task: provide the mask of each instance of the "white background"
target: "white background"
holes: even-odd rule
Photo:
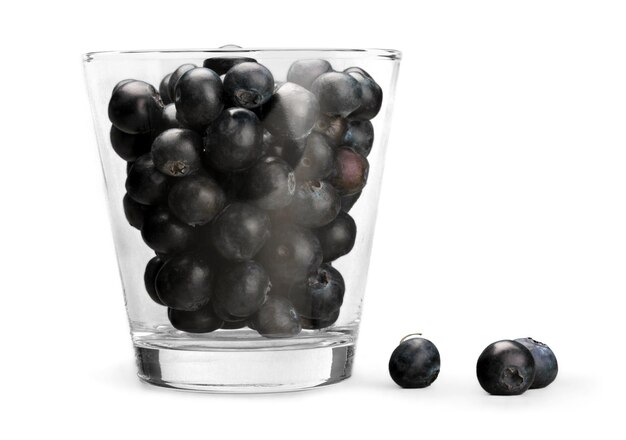
[[[397,438],[616,438],[624,434],[620,407],[625,389],[624,309],[626,253],[626,12],[621,2],[583,1],[292,2],[107,1],[99,2],[11,2],[3,7],[2,40],[0,168],[1,190],[1,368],[2,438],[326,438]],[[168,391],[141,384],[136,377],[81,65],[81,53],[98,50],[216,47],[230,42],[249,47],[379,47],[401,49],[404,53],[354,377],[340,385],[299,393],[251,396],[206,395]],[[560,360],[560,375],[551,387],[508,398],[487,396],[477,384],[474,369],[479,352],[491,341],[531,335],[550,344]],[[443,358],[440,378],[427,390],[400,390],[387,376],[387,359],[400,337],[419,330],[437,344]]]

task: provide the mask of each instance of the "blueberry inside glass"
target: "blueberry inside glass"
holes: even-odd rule
[[[203,333],[249,328],[265,338],[286,338],[331,327],[336,323],[351,289],[334,264],[359,245],[357,222],[348,213],[366,187],[375,132],[371,120],[378,115],[383,99],[382,89],[370,74],[358,66],[334,66],[331,59],[297,59],[286,72],[276,72],[251,57],[214,57],[161,72],[161,80],[152,84],[142,80],[121,78],[112,90],[107,110],[110,122],[110,147],[128,165],[123,208],[129,226],[139,230],[146,246],[154,251],[154,257],[145,263],[145,294],[166,311],[174,332]]]

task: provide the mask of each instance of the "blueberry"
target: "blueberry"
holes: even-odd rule
[[[115,89],[110,100],[108,108],[108,115],[111,122],[119,129],[127,133],[132,134],[145,133],[149,132],[158,126],[163,106],[160,96],[153,86],[143,81],[132,80],[123,84]]]
[[[155,208],[147,213],[141,232],[144,242],[152,249],[161,254],[173,254],[189,248],[194,244],[195,232],[193,228],[181,222],[165,208]]]
[[[195,311],[208,304],[212,294],[212,282],[213,272],[207,260],[199,254],[191,253],[182,253],[169,258],[163,265],[156,276],[155,285],[158,296],[165,305],[173,309],[185,311]]]
[[[256,115],[251,111],[241,108],[231,108],[224,111],[216,121],[207,129],[204,141],[205,147],[205,153],[211,165],[219,171],[233,171],[242,170],[251,166],[261,155],[263,151],[263,129]]]
[[[362,69],[357,67],[352,67],[345,70],[344,72],[356,79],[360,84],[362,93],[361,104],[358,108],[350,114],[350,119],[365,120],[373,119],[379,112],[382,104],[383,94],[381,87],[377,84],[369,74]]]
[[[344,135],[342,145],[347,146],[352,148],[364,157],[368,156],[372,148],[374,139],[374,130],[370,121],[349,121],[347,130]]]
[[[224,207],[226,203],[226,196],[219,185],[209,176],[202,174],[196,174],[180,180],[173,185],[168,196],[168,202],[170,210],[183,222],[192,226],[203,225],[211,221]]]
[[[315,272],[322,262],[322,253],[320,243],[314,234],[307,229],[294,225],[281,225],[279,229],[275,229],[267,242],[259,254],[258,259],[269,273],[273,282],[282,283],[292,283],[305,280],[309,275]]]
[[[114,86],[114,87],[112,91],[112,95],[122,86],[133,81],[137,81],[134,79],[125,79],[120,81]]]
[[[242,320],[238,321],[234,321],[228,322],[230,321],[224,321],[221,328],[223,330],[234,330],[243,328],[247,326],[247,321],[245,320]]]
[[[345,118],[334,116],[321,115],[316,122],[314,127],[314,131],[323,135],[331,146],[335,147],[339,146],[343,143],[346,132],[348,128],[348,122]]]
[[[145,216],[147,211],[150,207],[147,205],[143,205],[135,201],[126,193],[123,199],[123,207],[126,219],[131,226],[137,229],[141,229],[143,225]]]
[[[184,129],[172,128],[161,133],[153,142],[151,151],[155,167],[161,172],[169,176],[176,177],[186,176],[200,169],[202,165],[201,155],[202,145],[202,138],[195,132],[188,129]]]
[[[322,74],[333,71],[331,64],[327,61],[322,59],[304,59],[295,61],[290,67],[287,74],[287,81],[297,84],[307,89],[310,89],[313,82]]]
[[[390,358],[389,365],[389,372],[394,382],[403,388],[425,388],[432,384],[438,376],[440,371],[440,355],[435,345],[429,340],[422,338],[413,338],[404,341],[394,350]]]
[[[303,154],[295,168],[294,173],[297,181],[302,181],[316,179],[324,179],[328,177],[333,170],[334,164],[334,152],[322,135],[315,133],[311,133],[307,138],[305,148]]]
[[[165,106],[162,113],[161,121],[159,127],[159,133],[169,129],[174,128],[185,128],[183,124],[177,119],[177,114],[175,104],[172,103]]]
[[[223,325],[223,321],[216,316],[210,304],[194,311],[185,311],[168,308],[168,318],[173,327],[178,330],[190,333],[207,333],[212,332],[218,329]]]
[[[260,106],[270,99],[274,90],[274,79],[272,73],[264,66],[255,62],[245,62],[236,65],[227,72],[224,78],[224,89],[230,98],[237,106],[245,108],[252,108]]]
[[[286,206],[291,203],[295,192],[295,177],[292,169],[286,162],[279,158],[269,156],[262,159],[251,168],[243,174],[241,178],[242,182],[242,187],[240,191],[240,196],[244,199],[263,209],[270,210],[278,209]]]
[[[154,164],[151,154],[148,153],[138,158],[134,163],[128,174],[126,182],[126,189],[130,197],[137,202],[146,205],[153,205],[158,203],[166,198],[169,187],[169,178],[157,170]]]
[[[349,253],[352,249],[355,242],[357,229],[355,221],[350,215],[345,212],[341,211],[332,222],[316,230],[316,234],[320,242],[322,249],[324,262],[328,262],[333,261],[340,257]]]
[[[215,315],[225,323],[229,323],[233,325],[241,325],[245,326],[247,321],[246,318],[237,317],[232,315],[228,313],[221,303],[213,301],[211,303]]]
[[[285,139],[299,139],[309,134],[313,127],[317,119],[319,110],[319,105],[315,96],[310,92],[304,88],[294,83],[285,83],[278,88],[268,103],[263,109],[263,116],[262,118],[265,128],[277,137]]]
[[[163,77],[163,78],[160,83],[159,88],[159,93],[164,104],[167,105],[174,102],[169,92],[169,84],[172,73],[170,73]]]
[[[299,315],[307,318],[324,320],[329,319],[332,314],[342,306],[345,289],[345,282],[339,271],[338,271],[329,264],[323,264],[314,274],[310,275],[306,281],[295,284],[290,290],[289,296]]]
[[[148,263],[145,269],[144,276],[144,282],[145,288],[148,294],[153,301],[160,305],[165,305],[158,296],[155,283],[157,274],[162,267],[164,263],[164,259],[159,256],[154,256]]]
[[[242,261],[252,259],[264,245],[270,236],[271,223],[269,217],[264,211],[252,205],[244,203],[232,203],[223,210],[211,224],[211,241],[216,250],[225,258],[229,260]]]
[[[342,211],[347,212],[349,212],[360,197],[362,193],[361,191],[360,191],[356,193],[348,196],[342,196],[341,199],[341,207]]]
[[[278,138],[271,136],[264,136],[265,152],[266,150],[267,155],[280,157],[292,167],[296,167],[303,155],[306,147],[307,137],[299,139]]]
[[[341,208],[341,203],[340,196],[336,189],[326,181],[320,180],[309,180],[297,185],[293,201],[286,209],[289,217],[296,223],[305,227],[316,228],[326,225],[335,219]]]
[[[201,128],[207,126],[219,116],[223,109],[223,90],[221,80],[217,74],[210,69],[202,68],[194,68],[184,73],[177,83],[174,97],[177,113],[177,117],[184,125],[196,128]]]
[[[203,67],[210,69],[216,72],[220,76],[225,74],[233,67],[239,64],[249,62],[256,63],[256,59],[245,57],[214,57],[203,60]]]
[[[214,292],[213,301],[219,303],[220,307],[230,316],[246,318],[257,312],[257,311],[265,301],[271,285],[269,276],[262,266],[253,261],[246,261],[231,264],[221,269],[217,275],[214,287]]]
[[[188,71],[193,69],[197,67],[196,65],[192,64],[183,64],[173,71],[170,75],[168,83],[168,96],[171,102],[175,102],[175,88],[178,82],[183,75]]]
[[[260,334],[265,337],[272,338],[283,338],[295,336],[301,332],[301,326],[299,318],[292,304],[286,298],[269,298],[259,310],[252,320],[254,328]]]
[[[531,352],[521,343],[509,340],[503,340],[493,343],[486,347],[479,357],[476,369],[478,380],[482,388],[490,394],[499,395],[518,395],[523,393],[532,385],[535,375],[535,364]]]
[[[315,330],[322,329],[332,326],[337,320],[340,314],[340,309],[333,312],[327,317],[320,319],[306,318],[301,316],[300,318],[301,324],[303,329]]]
[[[359,108],[361,104],[362,96],[361,86],[357,80],[349,74],[340,72],[329,72],[321,75],[312,83],[311,90],[318,100],[321,112],[330,116],[339,116],[346,117],[355,110]]]
[[[362,190],[366,184],[369,171],[369,164],[366,158],[350,148],[344,147],[336,149],[335,156],[335,170],[331,182],[339,192],[341,196],[352,195]]]
[[[530,351],[535,363],[535,377],[529,389],[544,388],[554,381],[558,372],[558,365],[556,357],[551,349],[545,344],[529,337],[527,338],[521,338],[514,340],[525,346]]]
[[[113,150],[123,159],[127,161],[135,161],[142,155],[150,151],[151,143],[152,140],[150,134],[129,134],[121,130],[114,126],[112,126],[110,132],[110,140]]]

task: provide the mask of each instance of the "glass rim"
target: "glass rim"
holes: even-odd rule
[[[389,60],[402,60],[402,52],[394,49],[380,49],[376,48],[362,49],[338,48],[246,48],[224,47],[222,48],[200,49],[181,49],[147,50],[101,51],[88,52],[82,55],[83,62],[87,63],[98,60],[115,59],[145,59],[172,58],[183,55],[196,56],[203,54],[209,55],[230,54],[236,55],[255,54],[261,54],[265,57],[274,58],[280,58],[292,54],[298,57],[323,53],[333,54],[332,58],[336,59],[347,58],[367,58]]]

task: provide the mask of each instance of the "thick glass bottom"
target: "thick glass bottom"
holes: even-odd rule
[[[250,332],[238,331],[236,338],[232,333],[217,339],[203,339],[199,337],[160,338],[153,334],[134,338],[139,378],[143,381],[157,386],[196,391],[232,393],[256,393],[297,391],[339,382],[351,376],[355,342],[350,334],[339,332],[314,332],[303,338],[258,341]]]

